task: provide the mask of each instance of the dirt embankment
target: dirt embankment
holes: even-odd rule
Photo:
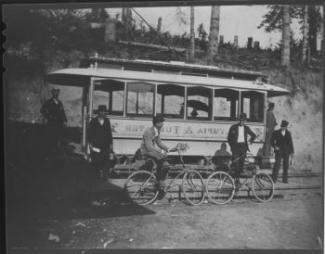
[[[286,96],[271,98],[270,101],[275,102],[275,114],[279,126],[283,119],[290,121],[289,129],[292,133],[295,149],[295,159],[292,167],[297,170],[310,170],[318,172],[322,170],[322,120],[323,94],[321,86],[323,82],[322,77],[322,73],[304,69],[292,69],[286,76],[284,72],[274,70],[269,72],[270,83],[278,85],[285,84],[285,87],[291,91],[290,95]]]

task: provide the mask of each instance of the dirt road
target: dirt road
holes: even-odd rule
[[[175,199],[170,203],[165,199],[155,204],[144,207],[133,205],[121,205],[124,198],[122,189],[115,185],[94,178],[89,175],[89,166],[82,160],[75,158],[70,158],[63,160],[43,161],[37,158],[32,161],[29,156],[24,163],[17,164],[7,168],[6,183],[6,215],[7,245],[9,250],[21,250],[94,249],[165,248],[252,249],[320,249],[323,244],[323,203],[322,190],[305,190],[301,192],[294,191],[288,192],[269,203],[258,203],[246,198],[235,199],[230,204],[218,206],[205,203],[199,206],[189,206]],[[93,201],[106,200],[106,204],[99,204]]]
[[[276,199],[269,203],[257,203],[251,200],[243,199],[233,201],[229,204],[221,206],[206,204],[198,206],[188,206],[179,201],[168,202],[164,200],[146,207],[108,205],[71,208],[73,216],[51,217],[39,217],[29,221],[20,221],[21,225],[12,225],[9,235],[11,239],[10,244],[12,249],[26,248],[37,249],[74,249],[158,248],[188,248],[245,249],[249,248],[256,249],[303,249],[308,248],[313,249],[322,247],[323,218],[322,213],[322,197],[318,192],[289,195],[280,199]],[[59,237],[58,241],[50,240],[50,235]]]

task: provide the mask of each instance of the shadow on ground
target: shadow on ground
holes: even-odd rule
[[[88,163],[72,151],[64,156],[59,154],[46,157],[45,133],[42,126],[35,126],[14,124],[7,129],[5,152],[6,166],[5,170],[6,198],[6,211],[7,233],[14,239],[25,239],[38,232],[35,228],[41,227],[49,221],[58,220],[98,219],[112,217],[153,214],[152,210],[132,203],[122,189],[98,178]]]

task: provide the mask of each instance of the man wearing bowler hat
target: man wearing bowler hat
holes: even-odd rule
[[[288,183],[288,177],[289,157],[294,155],[294,150],[291,133],[287,130],[288,125],[288,121],[284,120],[281,123],[280,129],[277,130],[273,132],[271,139],[271,145],[274,149],[275,155],[275,162],[272,174],[273,181],[276,182],[278,177],[278,173],[280,166],[282,160],[283,162],[283,181],[284,183]]]
[[[66,126],[67,120],[66,116],[62,102],[58,99],[60,90],[56,88],[51,89],[52,97],[43,104],[40,110],[42,114],[46,121],[47,129],[48,131],[47,136],[49,143],[49,147],[50,153],[57,152],[62,144],[62,140],[64,135],[64,127]]]
[[[230,146],[232,153],[232,158],[235,171],[235,180],[236,184],[239,184],[239,177],[240,175],[243,171],[244,163],[247,151],[249,151],[248,140],[248,136],[250,136],[249,144],[253,143],[256,137],[256,135],[245,123],[246,118],[247,118],[245,113],[241,113],[239,117],[239,123],[232,125],[229,130],[228,135],[228,142]]]
[[[113,161],[114,157],[113,150],[113,140],[110,121],[109,119],[105,117],[107,110],[106,105],[99,105],[97,110],[94,112],[98,115],[92,119],[89,125],[89,139],[88,137],[91,153],[91,157],[92,163],[100,178],[103,178],[105,170],[111,168]]]

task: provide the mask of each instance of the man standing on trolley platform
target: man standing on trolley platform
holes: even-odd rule
[[[98,171],[100,179],[104,177],[105,169],[112,167],[114,157],[113,150],[113,140],[110,121],[109,119],[105,117],[107,110],[105,105],[99,105],[96,111],[97,117],[92,119],[89,125],[89,142],[90,146],[91,154],[90,154],[93,166],[95,171]]]
[[[235,177],[234,175],[236,185],[240,184],[239,183],[239,179],[240,175],[243,171],[244,163],[246,156],[247,151],[249,151],[248,140],[247,142],[248,136],[249,134],[250,138],[250,141],[249,139],[250,144],[253,143],[256,137],[255,133],[246,125],[244,123],[246,119],[247,118],[245,113],[241,113],[239,117],[239,123],[236,124],[231,126],[228,133],[228,142],[230,146],[232,152],[232,156],[233,164],[235,171]]]
[[[287,125],[288,127],[289,122],[285,120],[284,119],[281,123],[281,128],[273,132],[273,134],[271,138],[271,144],[274,149],[275,155],[275,161],[274,168],[272,174],[272,176],[274,183],[277,181],[279,168],[280,168],[281,161],[283,160],[283,179],[282,179],[284,183],[288,183],[288,178],[289,156],[293,156],[294,150],[291,133],[287,130]]]
[[[164,194],[164,189],[165,179],[168,171],[167,154],[166,154],[169,150],[169,148],[161,142],[160,135],[160,131],[163,126],[165,120],[163,116],[159,115],[153,117],[153,126],[145,130],[143,135],[143,139],[141,145],[141,154],[145,157],[152,158],[157,164],[157,178],[159,186],[158,186],[160,191],[159,196],[161,199]],[[164,152],[160,151],[161,148]]]
[[[271,143],[270,141],[276,125],[277,125],[276,119],[273,112],[275,103],[270,102],[268,108],[266,118],[266,129],[265,142],[263,148],[263,152],[264,156],[270,156],[271,154]]]
[[[62,145],[64,134],[64,127],[66,126],[67,120],[66,116],[62,102],[58,99],[60,90],[55,88],[51,89],[52,97],[43,104],[40,111],[46,121],[47,131],[47,137],[49,142],[48,146],[49,154],[58,152]]]

